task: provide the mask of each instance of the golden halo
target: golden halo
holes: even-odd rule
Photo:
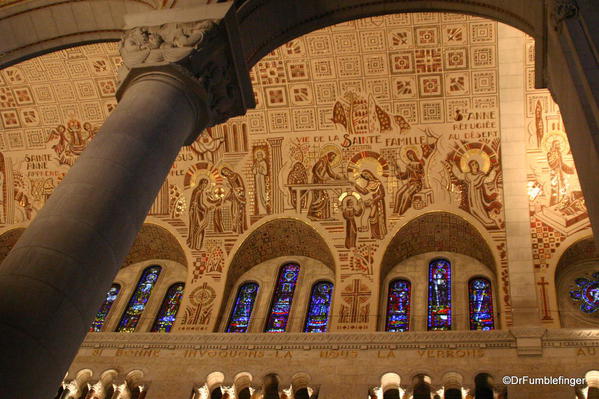
[[[212,185],[216,183],[215,175],[208,170],[204,169],[200,169],[196,171],[195,171],[191,178],[190,187],[192,188],[196,186],[199,181],[203,178],[205,178],[210,181],[208,182]]]
[[[554,131],[544,136],[541,143],[541,147],[543,148],[546,153],[550,151],[553,144],[553,142],[557,140],[560,144],[562,154],[568,154],[570,150],[569,143],[565,133],[558,131]]]
[[[334,152],[336,155],[335,160],[331,161],[331,166],[335,167],[335,166],[339,165],[342,160],[342,156],[341,149],[336,145],[332,144],[328,144],[323,147],[322,148],[320,152],[320,157],[324,156],[330,152]]]
[[[339,196],[338,200],[343,203],[348,197],[353,197],[357,200],[360,201],[361,199],[361,195],[358,193],[353,191],[351,192],[344,192]]]
[[[380,178],[384,174],[383,167],[379,161],[379,160],[372,157],[364,157],[355,162],[353,169],[353,176],[357,179],[361,174],[365,170],[369,170]]]
[[[362,202],[362,201],[359,194],[354,192],[353,192],[349,194],[348,193],[344,193],[344,194],[348,194],[341,201],[341,208],[344,209],[348,207],[347,203],[348,203],[351,198],[355,201],[355,208],[361,209],[363,207]]]
[[[266,154],[264,150],[262,149],[257,149],[259,150],[255,151],[254,155],[257,159],[257,156],[260,152],[263,156],[263,158],[266,158]]]
[[[483,173],[487,173],[490,168],[490,158],[487,153],[480,149],[469,149],[461,156],[460,163],[460,168],[464,174],[465,173],[470,172],[469,162],[473,160],[478,162],[480,169]]]
[[[421,159],[423,156],[421,147],[416,145],[409,145],[407,146],[402,146],[400,149],[399,156],[402,161],[407,164],[407,163],[412,162],[408,159],[407,155],[407,151],[409,150],[413,150],[415,152],[418,159]]]

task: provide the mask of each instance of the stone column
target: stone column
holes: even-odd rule
[[[599,24],[599,11],[596,0],[553,0],[548,4],[547,21],[547,77],[548,87],[559,106],[568,135],[570,145],[591,222],[595,232],[595,243],[599,246],[599,205],[599,186],[597,182],[597,172],[599,168]]]
[[[499,24],[498,29],[499,88],[500,104],[500,123],[501,133],[503,186],[510,292],[513,326],[518,327],[541,325],[537,300],[532,251],[527,174],[528,168],[526,154],[527,138],[524,96],[525,91],[524,74],[524,37],[523,33],[507,25]]]
[[[283,213],[284,202],[278,178],[282,167],[282,150],[281,148],[283,137],[277,137],[273,138],[266,138],[272,150],[272,177],[271,175],[272,183],[272,213],[274,214]]]
[[[121,53],[126,68],[118,95],[120,102],[93,140],[14,247],[0,267],[0,388],[1,397],[25,399],[49,398],[57,388],[88,330],[94,316],[144,220],[181,146],[192,142],[199,132],[234,115],[242,114],[252,101],[247,69],[234,53],[240,53],[232,2],[190,9],[160,11],[129,19],[127,32],[121,44]]]

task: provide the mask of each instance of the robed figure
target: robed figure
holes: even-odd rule
[[[188,246],[192,249],[201,249],[205,232],[209,222],[208,215],[210,210],[217,204],[223,203],[220,198],[213,198],[207,191],[209,184],[208,179],[201,179],[192,192],[189,208],[189,229],[187,241]]]
[[[267,204],[268,203],[267,196],[267,185],[268,165],[264,157],[264,152],[259,150],[256,154],[256,159],[252,166],[252,171],[254,175],[255,191],[255,198],[257,206],[257,215],[264,215],[268,213]]]
[[[348,196],[345,202],[342,212],[343,218],[346,220],[345,227],[346,236],[345,241],[345,247],[349,249],[355,247],[357,242],[357,230],[356,217],[360,217],[363,213],[363,209],[360,207],[355,198]]]
[[[240,174],[234,172],[230,169],[224,166],[221,170],[221,175],[227,179],[227,182],[230,188],[229,192],[225,199],[230,202],[231,206],[232,229],[234,233],[242,234],[247,229],[246,210],[246,199],[245,186],[242,178]]]
[[[567,179],[566,174],[575,174],[575,168],[568,165],[563,161],[560,140],[553,140],[551,147],[547,153],[547,160],[549,165],[550,171],[551,196],[549,205],[551,206],[562,202],[566,196],[567,192]]]
[[[362,187],[358,185],[355,186],[358,192],[365,196],[365,206],[370,209],[368,217],[369,224],[370,226],[371,238],[376,239],[383,239],[387,232],[386,224],[385,191],[382,183],[370,170],[363,170],[360,176],[366,181],[366,185]]]
[[[473,159],[468,162],[469,170],[463,172],[455,165],[445,164],[451,174],[466,186],[467,202],[467,210],[487,227],[498,227],[498,223],[490,216],[494,213],[498,213],[502,206],[498,199],[498,192],[490,192],[487,188],[487,184],[493,184],[497,177],[497,164],[491,166],[486,173],[481,170],[479,162]]]
[[[410,149],[405,153],[409,161],[404,171],[397,164],[396,177],[401,180],[407,180],[401,188],[397,191],[395,199],[394,212],[402,216],[410,207],[415,194],[422,190],[425,176],[424,167],[424,161],[418,158],[415,152]]]
[[[331,165],[337,156],[336,153],[331,151],[320,158],[315,164],[312,169],[312,183],[317,184],[322,184],[331,179],[336,180],[342,180],[343,176],[334,172]],[[312,196],[308,212],[308,217],[312,219],[325,220],[331,218],[330,202],[330,198],[326,189],[318,189],[312,191]]]

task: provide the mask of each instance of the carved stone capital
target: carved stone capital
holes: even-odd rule
[[[124,64],[118,76],[121,82],[116,98],[121,98],[126,90],[133,82],[146,76],[158,73],[172,76],[190,90],[202,106],[208,117],[207,125],[202,123],[201,129],[221,123],[234,116],[245,114],[247,108],[254,106],[254,99],[247,66],[244,61],[233,2],[228,2],[194,8],[163,10],[125,17],[128,29],[124,34],[120,44],[120,53]]]
[[[572,18],[578,15],[579,8],[576,0],[554,0],[553,8],[551,14],[554,29],[559,31],[561,23],[567,19]]]

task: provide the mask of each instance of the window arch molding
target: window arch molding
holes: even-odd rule
[[[300,271],[296,285],[286,332],[302,332],[304,327],[305,319],[308,309],[312,286],[319,281],[335,282],[335,277],[333,271],[321,261],[306,256],[281,256],[256,264],[250,268],[236,281],[232,285],[231,293],[222,307],[223,311],[220,317],[220,322],[217,327],[217,331],[224,332],[227,327],[239,288],[244,284],[251,281],[258,283],[259,287],[249,325],[248,332],[264,332],[279,272],[285,264],[296,264],[300,266]],[[334,304],[330,305],[332,311]]]
[[[186,282],[187,273],[187,269],[184,265],[171,260],[148,260],[123,267],[119,271],[113,282],[121,285],[121,289],[105,321],[102,331],[115,331],[137,285],[145,269],[153,265],[161,266],[161,272],[152,290],[152,292],[137,326],[135,332],[149,332],[160,309],[163,300],[168,290],[173,284]]]
[[[599,311],[587,314],[580,310],[581,301],[574,301],[569,294],[571,290],[580,290],[575,281],[578,277],[593,280],[592,274],[599,271],[599,252],[592,236],[586,235],[573,242],[563,250],[556,265],[554,275],[547,278],[546,292],[551,309],[557,304],[556,310],[550,314],[554,319],[558,319],[562,328],[596,328],[599,324]],[[555,305],[551,304],[554,297]]]
[[[410,331],[427,331],[428,301],[428,292],[429,264],[438,259],[444,259],[451,263],[452,330],[469,330],[469,299],[468,284],[472,278],[485,278],[491,283],[495,329],[500,328],[499,317],[499,311],[497,299],[497,280],[495,275],[489,267],[478,260],[464,254],[444,251],[436,251],[415,255],[402,260],[394,265],[385,276],[381,276],[378,320],[377,327],[378,331],[385,331],[387,316],[387,305],[389,290],[389,286],[392,281],[400,279],[409,281],[411,285],[410,310]]]
[[[585,278],[594,282],[594,279],[591,274],[599,272],[599,259],[593,258],[584,260],[568,265],[560,270],[556,273],[555,286],[559,311],[559,317],[562,328],[597,328],[599,325],[599,310],[589,314],[585,313],[580,310],[580,301],[573,300],[570,295],[570,291],[580,291],[580,287],[577,286],[575,280],[579,278]]]

